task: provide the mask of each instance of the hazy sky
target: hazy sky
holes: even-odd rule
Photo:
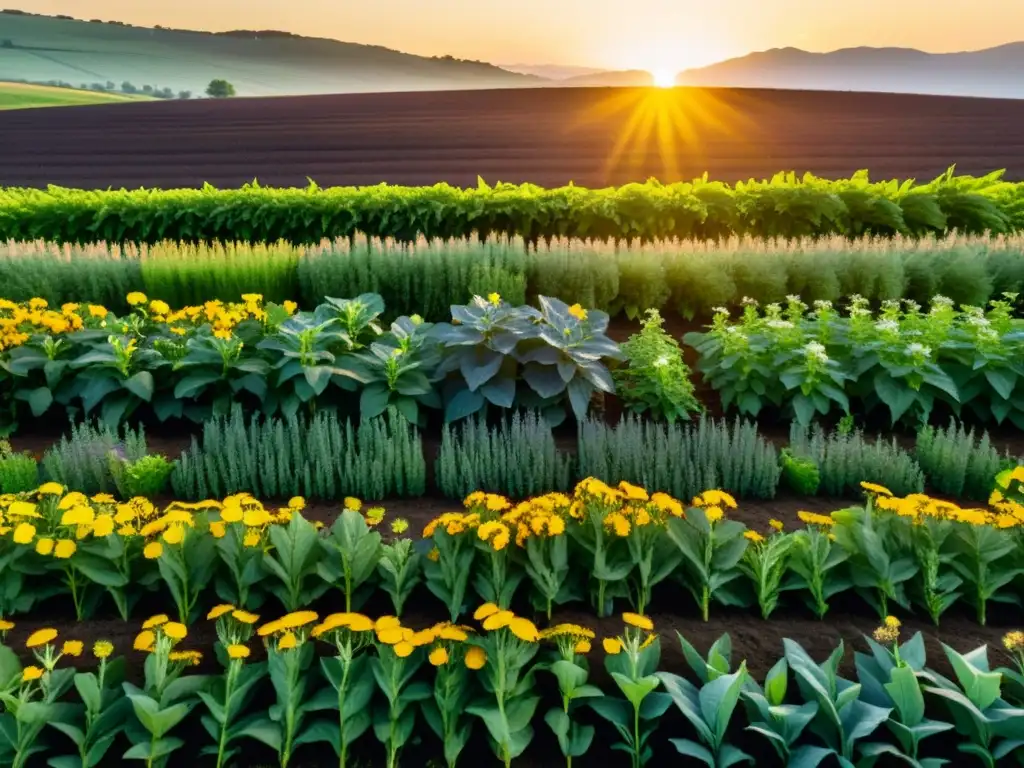
[[[915,47],[935,52],[976,49],[1024,39],[1024,0],[5,0],[3,6],[43,13],[219,31],[231,29],[282,29],[298,33],[380,45],[423,55],[451,55],[500,63],[551,63],[673,71],[773,47],[792,46],[821,51],[858,45]]]

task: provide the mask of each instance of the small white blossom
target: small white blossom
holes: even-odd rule
[[[966,318],[967,323],[981,328],[986,328],[990,326],[990,320],[984,316],[976,315],[971,315]]]
[[[932,298],[932,303],[933,309],[939,306],[952,307],[954,304],[953,300],[945,296],[941,295],[937,295]]]
[[[827,310],[831,310],[833,306],[832,302],[827,300],[814,300],[814,306],[818,311]]]
[[[792,329],[795,325],[791,322],[786,320],[776,319],[771,319],[766,322],[767,326],[773,329]]]
[[[750,306],[755,307],[759,306],[759,302],[751,297],[744,296],[741,303],[744,306]]]
[[[931,348],[919,343],[912,343],[906,348],[906,352],[908,355],[915,356],[930,357],[931,353]]]
[[[653,364],[654,366],[659,368],[667,366],[669,363],[668,356],[662,355],[655,360]]]
[[[875,329],[880,332],[899,332],[899,325],[897,321],[888,319],[879,321],[875,325]]]
[[[712,311],[717,315],[725,316],[726,317],[730,316],[730,313],[727,307],[721,306],[713,307]]]

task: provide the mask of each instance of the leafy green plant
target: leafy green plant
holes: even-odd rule
[[[113,451],[109,456],[111,474],[122,496],[127,499],[138,496],[147,497],[155,497],[163,495],[175,468],[175,463],[160,455],[148,455],[133,461],[126,461]]]
[[[318,559],[316,566],[318,575],[328,584],[340,589],[345,599],[345,610],[349,612],[359,609],[368,598],[382,553],[381,537],[378,532],[370,530],[365,518],[358,512],[346,509],[334,520],[328,535],[322,540],[327,555]]]
[[[688,420],[690,413],[700,412],[701,408],[695,397],[689,367],[684,363],[680,345],[662,329],[664,321],[657,309],[648,309],[640,333],[631,336],[621,347],[626,359],[625,365],[614,369],[612,373],[618,395],[627,408],[636,413],[650,413],[654,418],[669,421]]]
[[[70,432],[44,454],[42,465],[44,475],[49,479],[87,494],[113,492],[118,488],[111,472],[110,453],[114,454],[129,462],[135,462],[148,455],[145,433],[141,426],[137,430],[124,428],[119,432],[104,426],[83,422],[71,427]]]
[[[861,696],[862,686],[839,676],[838,671],[844,650],[842,642],[824,663],[818,665],[796,642],[786,639],[784,643],[785,659],[796,680],[804,700],[817,703],[818,707],[809,727],[828,747],[811,753],[815,759],[809,763],[817,766],[827,755],[833,755],[843,768],[853,768],[858,753],[871,752],[873,742],[865,742],[890,716],[891,708],[878,706],[867,702]]]
[[[589,670],[585,653],[590,650],[593,632],[577,625],[562,624],[544,631],[540,637],[555,644],[557,652],[555,659],[550,665],[550,670],[557,681],[562,706],[550,708],[543,718],[558,740],[559,747],[566,761],[566,768],[571,768],[573,757],[581,757],[590,749],[595,733],[594,727],[574,720],[571,716],[589,699],[603,695],[599,688],[588,684]]]
[[[786,659],[782,657],[767,673],[763,688],[754,684],[740,692],[747,710],[749,724],[746,729],[767,739],[785,765],[795,764],[813,766],[818,764],[829,755],[829,750],[821,747],[799,744],[807,727],[816,716],[818,709],[817,701],[809,701],[798,704],[786,704],[789,668]]]
[[[265,555],[263,561],[269,580],[268,589],[280,602],[285,609],[292,612],[310,604],[330,588],[330,583],[320,577],[318,570],[323,550],[315,526],[300,515],[293,515],[287,526],[271,526],[269,537],[274,550]]]
[[[406,602],[413,591],[422,579],[422,555],[414,549],[413,539],[404,538],[382,545],[377,570],[381,587],[390,596],[395,615],[401,616]]]
[[[963,655],[943,643],[943,648],[956,676],[956,682],[951,681],[930,670],[921,673],[921,677],[932,684],[923,687],[924,692],[937,697],[945,704],[953,717],[957,733],[965,738],[957,746],[958,750],[976,758],[989,768],[995,768],[997,762],[1008,756],[1024,743],[1024,709],[1011,706],[1001,698],[1001,675],[989,668],[987,647],[983,646]]]
[[[918,571],[918,564],[912,553],[909,525],[905,519],[894,515],[876,515],[870,505],[866,508],[852,508],[833,513],[832,532],[838,544],[850,554],[848,565],[854,587],[876,611],[880,619],[890,614],[890,600],[909,610],[910,602],[907,588]]]
[[[794,534],[782,533],[781,521],[773,520],[768,536],[764,536],[753,530],[746,531],[744,535],[750,542],[745,551],[739,565],[752,583],[762,617],[767,620],[778,604],[784,581],[788,571],[791,554],[796,541]]]

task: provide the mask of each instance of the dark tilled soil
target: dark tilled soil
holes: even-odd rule
[[[321,185],[432,184],[442,181],[473,187],[479,175],[488,181],[529,182],[550,186],[573,182],[588,186],[628,183],[656,176],[664,181],[689,180],[707,172],[715,179],[731,181],[770,177],[780,170],[809,171],[825,177],[843,177],[867,167],[875,177],[932,179],[954,163],[960,173],[979,174],[1006,167],[1010,179],[1024,178],[1024,101],[884,94],[742,89],[615,89],[591,88],[371,94],[143,103],[0,113],[0,186],[169,187],[201,185],[236,186],[256,178],[269,185],[305,186],[309,177]]]

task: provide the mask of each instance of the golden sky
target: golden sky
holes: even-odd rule
[[[233,29],[281,29],[297,33],[380,45],[422,55],[450,55],[499,63],[561,64],[676,71],[759,50],[789,46],[819,51],[855,46],[903,46],[938,52],[976,49],[1024,39],[1024,0],[6,0],[2,6],[42,13],[218,31]]]

